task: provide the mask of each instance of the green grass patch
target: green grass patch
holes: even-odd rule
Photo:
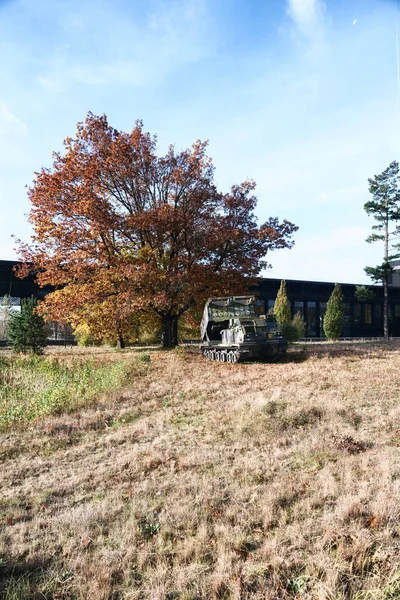
[[[65,361],[48,357],[29,356],[5,358],[0,359],[0,430],[6,428],[12,423],[30,421],[46,414],[70,411],[87,405],[99,397],[103,392],[121,389],[139,367],[138,361],[118,360],[108,360],[91,358],[82,360],[73,360]]]

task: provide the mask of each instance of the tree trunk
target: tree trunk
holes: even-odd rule
[[[121,326],[119,322],[117,322],[117,348],[120,349],[124,349],[125,347],[125,343],[123,335]]]
[[[383,323],[384,337],[387,341],[389,338],[388,315],[388,279],[387,276],[383,282],[384,299],[383,308]]]
[[[167,315],[162,317],[163,348],[170,348],[174,347],[178,345],[178,317],[174,315]]]
[[[384,297],[383,310],[383,327],[385,341],[389,339],[388,314],[388,275],[385,275],[383,282],[383,293]],[[389,223],[388,206],[388,202],[386,199],[386,215],[384,235],[384,255],[385,265],[387,265],[389,258]]]

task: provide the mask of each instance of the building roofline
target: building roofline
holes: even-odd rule
[[[292,279],[288,279],[272,277],[261,277],[262,280],[269,280],[280,281],[284,280],[287,284],[291,282],[294,283],[314,284],[327,285],[333,285],[333,286],[337,283],[341,286],[364,286],[368,288],[376,288],[381,289],[383,286],[379,285],[355,283],[351,283],[332,282],[316,280],[308,280]]]
[[[334,282],[315,280],[289,279],[283,279],[288,283],[314,284],[333,286],[337,283],[341,286],[363,286],[374,289],[380,289],[383,287],[379,285],[355,283],[348,283]],[[14,266],[22,263],[24,261],[16,260],[4,260],[0,259],[0,265],[9,266]],[[262,280],[282,281],[283,278],[268,276],[262,276],[258,278]],[[400,267],[400,259],[398,262]]]

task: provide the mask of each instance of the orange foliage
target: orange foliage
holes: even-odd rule
[[[142,122],[137,121],[131,133],[120,132],[109,126],[106,116],[98,117],[89,113],[84,123],[79,123],[75,139],[65,139],[65,154],[54,153],[53,167],[38,172],[29,193],[32,206],[29,218],[34,230],[32,245],[20,244],[21,256],[27,268],[34,264],[39,285],[53,285],[57,290],[46,297],[41,310],[50,318],[59,321],[76,321],[89,310],[94,317],[97,311],[102,328],[105,314],[111,330],[122,336],[121,325],[137,311],[151,311],[161,318],[169,342],[175,342],[172,324],[191,307],[213,295],[243,292],[266,264],[263,259],[269,250],[292,246],[291,235],[298,229],[292,223],[272,218],[258,228],[254,212],[257,200],[253,193],[255,182],[248,181],[234,187],[226,195],[218,192],[213,181],[214,166],[206,154],[206,142],[196,141],[191,148],[178,153],[171,146],[165,156],[156,156],[156,138],[144,132]]]

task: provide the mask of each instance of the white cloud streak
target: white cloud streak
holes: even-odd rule
[[[14,114],[8,107],[5,101],[0,97],[0,135],[14,135],[18,133],[27,133],[28,129],[26,124]]]
[[[321,34],[321,30],[323,26],[324,19],[325,5],[321,0],[288,0],[287,12],[292,19],[298,30],[307,37],[315,37]]]
[[[67,23],[57,12],[61,40],[57,45],[50,65],[37,76],[37,81],[48,91],[64,91],[74,83],[90,85],[122,85],[143,86],[159,81],[176,70],[207,56],[212,52],[213,42],[212,28],[207,15],[207,1],[177,0],[166,3],[155,3],[155,8],[140,19],[123,8],[119,13],[115,11],[112,4],[104,4],[101,11],[92,12],[90,2],[86,0],[78,7],[74,4]],[[76,17],[78,9],[80,17]]]

